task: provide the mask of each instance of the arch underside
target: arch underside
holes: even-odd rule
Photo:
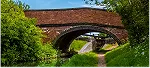
[[[89,26],[76,26],[66,30],[61,33],[56,39],[54,43],[54,46],[60,50],[62,51],[60,52],[67,52],[69,48],[72,41],[77,37],[86,33],[91,32],[102,32],[108,34],[110,36],[119,44],[121,43],[120,39],[114,34],[106,29],[103,28],[98,26],[93,26],[87,25]]]

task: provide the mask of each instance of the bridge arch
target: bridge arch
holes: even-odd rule
[[[119,44],[121,43],[120,39],[114,34],[107,30],[99,26],[85,25],[81,25],[79,26],[75,26],[68,29],[62,32],[56,39],[54,43],[54,46],[60,50],[62,51],[60,52],[67,52],[70,46],[70,45],[75,38],[86,33],[91,32],[101,32],[105,33],[109,35]]]
[[[80,7],[82,8],[77,8],[59,9],[51,9],[27,10],[23,12],[25,12],[25,16],[31,18],[36,18],[37,20],[36,26],[40,27],[44,32],[43,34],[44,34],[48,37],[44,38],[43,37],[43,42],[45,43],[50,41],[51,43],[54,39],[55,40],[54,44],[56,48],[58,47],[59,49],[64,51],[64,52],[68,49],[70,44],[74,38],[87,32],[103,32],[110,35],[119,43],[120,43],[120,41],[128,39],[128,34],[126,30],[125,30],[123,25],[121,22],[121,18],[118,13],[109,12],[105,11],[107,10],[94,8],[90,8]],[[72,28],[69,27],[73,27],[74,28]]]

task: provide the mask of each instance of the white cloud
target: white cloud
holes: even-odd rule
[[[103,9],[105,6],[103,6],[91,5],[83,4],[85,5],[81,5],[81,7],[86,7],[97,8]]]
[[[81,7],[90,7],[92,6],[88,5],[84,4],[86,5],[81,5]]]

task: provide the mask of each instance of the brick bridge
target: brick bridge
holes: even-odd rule
[[[53,9],[35,10],[26,10],[25,13],[26,17],[32,18],[36,18],[37,20],[37,21],[36,25],[42,29],[47,36],[47,38],[44,38],[44,42],[50,41],[54,41],[55,46],[59,48],[62,52],[66,52],[68,50],[71,43],[75,38],[83,34],[90,32],[102,32],[107,34],[111,36],[118,44],[122,43],[122,40],[126,40],[128,36],[127,32],[124,28],[124,27],[121,23],[121,18],[118,14],[111,12],[107,12],[107,11],[103,9],[89,8],[71,8],[67,9]]]

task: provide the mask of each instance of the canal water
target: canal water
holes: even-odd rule
[[[60,66],[68,60],[70,59],[68,58],[61,58],[57,59],[49,59],[37,61],[29,62],[24,62],[16,63],[12,65],[8,66],[1,66],[4,67],[62,67]]]

